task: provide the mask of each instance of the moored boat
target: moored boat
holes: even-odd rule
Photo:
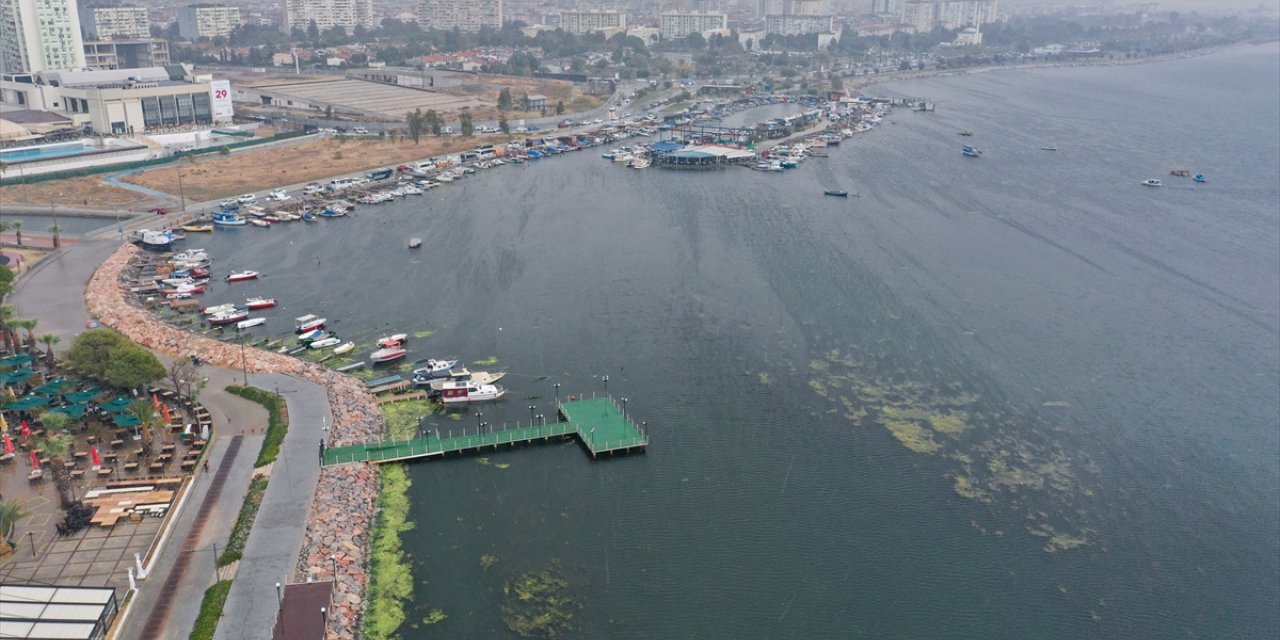
[[[234,212],[225,211],[211,215],[211,220],[214,225],[231,226],[245,226],[247,223],[244,217]]]
[[[304,332],[298,335],[298,340],[301,342],[308,343],[325,338],[328,334],[322,327]]]
[[[451,359],[429,359],[419,362],[425,366],[417,367],[412,371],[415,377],[420,376],[426,379],[432,379],[446,377],[449,371],[458,365],[458,361],[455,357]]]
[[[308,347],[312,349],[320,349],[335,346],[341,344],[341,339],[335,336],[330,335],[330,336],[317,340],[311,342]]]
[[[438,399],[443,404],[465,404],[477,402],[492,401],[500,399],[506,392],[504,388],[496,385],[488,384],[479,384],[469,381],[460,381],[458,382],[446,382],[438,392]]]
[[[248,298],[245,304],[246,308],[253,310],[275,307],[277,303],[274,298]]]
[[[236,323],[236,329],[245,329],[264,324],[266,322],[266,318],[258,317],[260,318],[253,318],[244,320]]]
[[[224,279],[228,282],[237,282],[257,279],[260,274],[255,271],[244,271],[230,274]]]
[[[234,309],[214,314],[206,319],[209,324],[214,325],[226,325],[239,322],[248,318],[248,311],[241,309]]]
[[[237,307],[232,303],[225,303],[225,304],[203,307],[200,311],[206,315],[211,315],[232,310]]]
[[[370,360],[375,363],[381,363],[388,362],[402,358],[406,356],[408,352],[402,347],[396,346],[394,347],[380,349],[370,354]]]
[[[182,230],[188,232],[211,232],[215,229],[212,224],[188,224],[180,226]]]
[[[348,342],[334,348],[333,351],[334,354],[340,355],[348,353],[355,349],[355,342]]]
[[[402,345],[407,341],[408,335],[404,333],[400,333],[387,336],[385,336],[379,339],[376,344],[381,348],[387,348]]]
[[[326,318],[321,318],[312,314],[308,314],[303,316],[295,318],[295,333],[302,334],[313,330],[322,328],[326,322]]]

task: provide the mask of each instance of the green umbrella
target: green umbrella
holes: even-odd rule
[[[22,353],[0,359],[0,368],[10,368],[19,366],[32,361],[36,358],[30,354]]]
[[[6,410],[19,411],[24,411],[48,405],[52,399],[48,396],[42,395],[28,395],[6,406]]]
[[[131,413],[116,413],[111,417],[118,428],[126,428],[135,426],[141,423],[138,417]]]
[[[83,403],[75,403],[52,409],[50,412],[56,412],[65,414],[73,420],[80,420],[84,415],[87,406]]]
[[[96,387],[84,390],[65,394],[64,397],[69,403],[83,403],[101,394],[101,389]]]
[[[128,407],[131,401],[128,397],[121,396],[99,406],[101,409],[110,413],[122,411]]]

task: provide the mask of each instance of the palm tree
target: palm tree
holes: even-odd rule
[[[0,557],[12,551],[14,547],[8,541],[11,531],[17,522],[28,515],[17,500],[9,499],[0,501]]]
[[[48,466],[53,476],[54,482],[58,492],[61,508],[66,509],[72,505],[70,494],[70,475],[65,461],[71,450],[71,440],[68,435],[57,433],[51,433],[46,437],[34,441],[34,448],[50,458]]]
[[[15,231],[16,237],[16,243],[18,246],[22,246],[22,231],[23,221],[19,220],[15,220],[14,222],[10,223],[10,227]]]
[[[34,329],[39,323],[38,319],[33,318],[31,319],[22,319],[14,322],[13,325],[18,328],[24,329],[26,333],[25,348],[30,349],[35,347],[36,342],[34,334]]]
[[[141,459],[146,460],[152,453],[152,430],[160,424],[161,418],[148,398],[143,397],[133,400],[130,404],[128,409],[140,422],[138,429],[142,439],[142,450]]]
[[[56,249],[60,248],[60,234],[63,230],[63,228],[56,224],[55,224],[49,228],[49,232],[53,234],[53,248]]]
[[[40,336],[38,340],[41,344],[45,345],[47,353],[47,363],[51,368],[55,365],[53,346],[59,343],[61,339],[59,335],[48,333]]]
[[[9,305],[0,305],[0,330],[3,334],[3,339],[5,348],[10,351],[16,353],[15,341],[12,334],[12,324],[16,315],[16,309]]]

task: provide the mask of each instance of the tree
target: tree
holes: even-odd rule
[[[9,224],[14,231],[16,236],[16,244],[21,247],[23,243],[22,232],[23,221],[19,220],[16,220]]]
[[[176,392],[180,395],[194,401],[203,388],[205,380],[190,359],[180,358],[172,361],[168,368],[168,379]]]
[[[12,285],[14,278],[14,272],[6,266],[0,265],[0,300],[3,300],[12,290]]]
[[[38,319],[33,318],[31,319],[22,319],[14,322],[13,326],[23,329],[26,333],[25,348],[29,349],[34,348],[36,341],[34,334],[34,328],[40,323]]]
[[[510,128],[508,120],[504,117],[500,117],[498,121],[498,127],[500,131],[504,134],[510,134]]]
[[[60,248],[60,234],[64,229],[58,225],[54,224],[47,230],[53,234],[53,248],[56,249]]]
[[[77,335],[66,355],[66,359],[72,369],[83,374],[101,379],[105,378],[105,371],[111,360],[113,352],[130,343],[125,337],[109,329],[92,329]]]
[[[317,24],[314,20],[311,20],[308,25],[307,30],[307,39],[314,43],[319,41],[320,35],[320,31]]]
[[[437,136],[441,134],[442,130],[442,124],[439,115],[435,110],[431,109],[426,112],[424,116],[424,123],[427,128],[432,134]]]
[[[61,337],[55,334],[44,334],[39,337],[39,342],[45,345],[46,351],[47,363],[52,368],[55,364],[53,346],[57,344],[61,341]]]
[[[142,451],[140,456],[144,461],[152,455],[153,430],[161,425],[162,417],[156,410],[150,399],[143,397],[131,401],[127,410],[139,420],[138,433],[141,437]]]
[[[13,324],[16,314],[16,309],[9,305],[0,305],[0,332],[3,332],[4,338],[4,345],[7,350],[16,353],[17,348],[13,333]]]
[[[498,95],[497,102],[497,108],[501,111],[506,111],[511,109],[513,105],[512,97],[509,88],[503,88]]]
[[[13,551],[13,547],[9,544],[8,540],[17,522],[28,515],[20,502],[14,499],[0,500],[0,558]]]
[[[127,344],[114,350],[103,372],[103,379],[111,385],[122,388],[137,388],[161,378],[166,374],[165,368],[151,352],[133,344]]]
[[[406,114],[406,119],[410,136],[414,143],[418,144],[421,136],[426,128],[425,114],[422,111],[420,107]]]
[[[333,109],[332,105],[326,105],[324,112],[324,116],[326,120],[331,120],[333,117]]]
[[[33,448],[39,451],[49,458],[48,466],[58,492],[61,509],[68,509],[72,503],[70,492],[70,476],[66,464],[66,460],[71,450],[71,439],[64,434],[56,433],[51,433],[45,437],[33,441]],[[48,427],[46,423],[46,431],[52,432]],[[64,415],[59,413],[54,415]]]
[[[472,117],[469,111],[464,110],[460,115],[460,127],[462,136],[467,137],[471,137],[474,132],[474,127]]]
[[[566,108],[562,99],[556,103],[555,112],[557,116],[564,114]]]

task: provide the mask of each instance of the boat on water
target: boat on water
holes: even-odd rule
[[[214,213],[211,218],[213,225],[232,226],[243,226],[247,224],[246,219],[238,213],[225,211],[218,213]]]
[[[312,342],[307,346],[312,349],[319,349],[331,347],[342,344],[342,340],[339,338],[332,335]]]
[[[494,384],[507,375],[505,371],[490,372],[484,371],[471,371],[464,367],[458,367],[448,371],[444,377],[432,379],[415,375],[412,379],[413,385],[427,387],[435,391],[440,391],[447,382],[471,382],[475,384]]]
[[[347,342],[343,344],[334,348],[333,353],[337,355],[342,355],[350,352],[354,350],[356,346],[354,342]]]
[[[400,333],[380,338],[376,343],[379,348],[387,348],[402,345],[407,342],[408,335],[404,333]]]
[[[298,340],[305,343],[312,342],[325,338],[328,334],[322,327],[304,332],[298,335]]]
[[[318,219],[317,215],[311,212],[305,212],[302,216],[302,220],[306,222],[313,222]]]
[[[269,227],[271,223],[267,220],[256,218],[248,219],[248,223],[256,227],[263,228]]]
[[[958,135],[963,136],[970,137],[975,135],[975,132],[971,130],[963,130],[959,132],[958,131]]]
[[[253,271],[244,271],[230,274],[224,279],[228,282],[237,282],[257,279],[260,275],[259,272]]]
[[[295,333],[301,334],[321,328],[326,324],[326,318],[321,318],[312,314],[308,314],[303,316],[295,318]]]
[[[506,391],[503,387],[490,384],[479,384],[469,381],[461,381],[457,382],[446,382],[438,392],[438,401],[444,404],[466,404],[478,402],[493,401],[502,398]]]
[[[422,246],[422,242],[421,238],[415,238],[410,238],[408,246],[411,249],[417,249]]]
[[[211,315],[233,310],[237,307],[232,303],[227,303],[225,304],[203,307],[200,312],[206,315]]]
[[[396,346],[394,347],[380,349],[370,354],[370,360],[375,363],[383,363],[388,362],[402,358],[406,356],[408,352],[402,347]]]
[[[971,145],[965,145],[962,150],[962,154],[967,157],[980,157],[983,152],[975,147]]]
[[[1041,150],[1050,151],[1057,151],[1058,149],[1056,146],[1052,145],[1041,146]]]
[[[250,298],[246,300],[245,307],[251,310],[263,309],[268,308],[275,307],[277,303],[274,298]]]
[[[1189,177],[1192,175],[1192,171],[1188,169],[1174,169],[1169,172],[1170,176],[1185,177]]]
[[[204,249],[188,249],[171,256],[170,260],[174,262],[184,262],[188,263],[203,262],[209,262],[209,257]]]
[[[189,283],[175,285],[173,289],[161,292],[167,294],[177,293],[202,294],[206,292],[206,288],[203,284]]]
[[[842,197],[847,198],[849,195],[847,191],[839,190],[825,190],[823,194],[827,196]]]
[[[260,318],[253,318],[244,320],[236,323],[236,329],[245,329],[264,324],[266,322],[266,318],[258,317]]]
[[[211,232],[215,229],[212,224],[187,224],[180,227],[183,231],[190,232]]]
[[[1163,186],[1161,180],[1157,179],[1145,179],[1141,184],[1148,187],[1159,187]]]
[[[451,359],[428,359],[420,363],[425,366],[417,367],[412,371],[415,377],[421,376],[425,379],[433,379],[445,377],[451,369],[457,366],[458,360],[455,358]]]
[[[1196,174],[1193,176],[1193,180],[1198,183],[1207,183],[1207,177],[1203,174]]]
[[[636,157],[630,162],[628,166],[633,169],[643,169],[647,168],[651,165],[651,161],[647,158],[640,157]]]
[[[145,230],[138,231],[138,236],[137,243],[145,249],[155,251],[169,251],[175,238],[169,233],[161,231]]]
[[[205,320],[210,324],[216,326],[237,323],[248,318],[248,311],[243,309],[231,309],[233,310],[216,313],[210,316]]]

